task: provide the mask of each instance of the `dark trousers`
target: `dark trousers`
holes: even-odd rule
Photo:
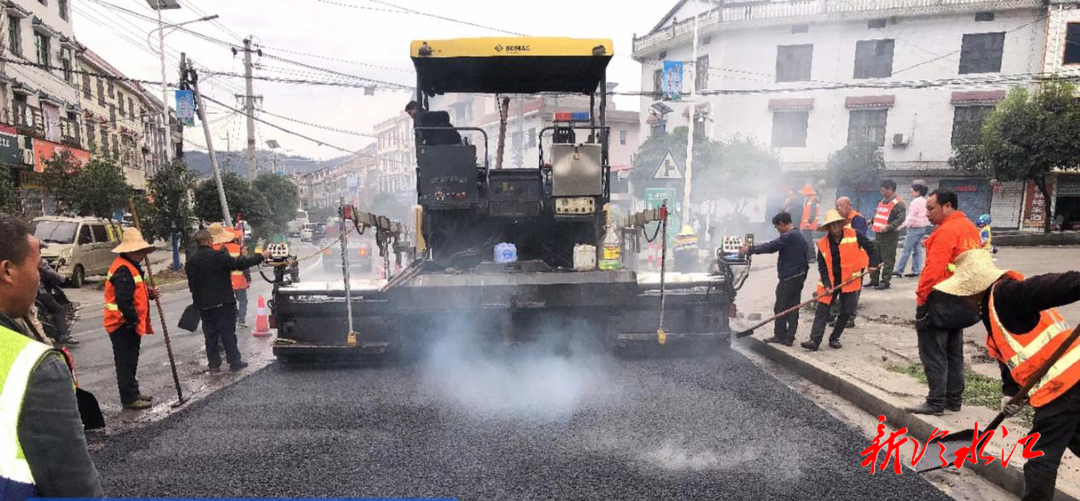
[[[778,314],[799,304],[807,273],[780,280],[775,288],[776,299],[774,309],[774,314]],[[774,337],[789,342],[794,341],[798,325],[799,311],[797,310],[777,319],[774,325]]]
[[[840,302],[840,310],[830,336],[830,341],[838,341],[846,326],[848,319],[854,315],[858,303],[859,291],[841,293],[833,296],[832,303]],[[810,340],[816,344],[820,344],[829,320],[830,312],[830,306],[818,301],[816,308],[814,321],[810,335]]]
[[[53,319],[53,323],[56,330],[56,341],[61,342],[67,340],[69,334],[67,324],[66,313],[64,309],[56,300],[52,294],[39,292],[36,299],[41,302],[45,309]]]
[[[1042,407],[1036,409],[1031,432],[1041,434],[1033,449],[1043,452],[1043,456],[1028,460],[1024,467],[1025,484],[1023,500],[1049,500],[1053,498],[1058,468],[1066,448],[1080,457],[1080,386],[1075,386]]]
[[[232,366],[239,364],[242,358],[237,346],[237,339],[235,334],[237,309],[235,304],[228,304],[213,308],[201,310],[202,329],[204,333],[208,363],[211,368],[218,368],[222,363],[219,350],[219,341],[224,345],[227,362]]]
[[[960,329],[946,330],[930,327],[917,332],[919,354],[929,386],[929,392],[926,401],[931,407],[960,406],[965,385],[964,376],[963,335]]]
[[[135,402],[140,394],[139,386],[136,376],[141,344],[141,337],[136,332],[134,326],[126,324],[111,333],[109,337],[112,344],[120,399],[122,404],[129,404]]]
[[[888,233],[876,233],[874,242],[882,261],[881,265],[878,271],[871,276],[871,286],[877,286],[879,283],[888,285],[891,281],[895,266],[899,239],[899,231],[895,231]]]

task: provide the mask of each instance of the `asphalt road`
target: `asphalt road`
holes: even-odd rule
[[[92,447],[107,495],[131,497],[320,496],[450,496],[469,499],[949,499],[915,474],[871,473],[859,465],[868,440],[736,354],[706,358],[640,360],[578,353],[570,358],[519,348],[510,353],[481,355],[467,342],[434,346],[428,357],[409,365],[289,368],[276,363],[154,424],[127,433],[95,438]]]

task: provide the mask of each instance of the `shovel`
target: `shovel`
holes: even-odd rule
[[[743,338],[752,335],[755,330],[797,310],[818,300],[819,297],[833,294],[839,291],[847,285],[857,280],[861,280],[865,274],[859,273],[854,275],[842,283],[831,289],[822,295],[816,295],[810,299],[773,316],[759,322],[748,329],[734,333],[736,338]]]
[[[1057,348],[1040,368],[1028,378],[1027,382],[1018,393],[1009,400],[1006,405],[1017,405],[1024,401],[1030,391],[1046,374],[1050,369],[1080,337],[1080,329],[1074,329],[1067,339]],[[950,434],[927,442],[927,446],[933,443],[940,444],[942,451],[941,456],[947,460],[955,460],[956,454],[962,448],[971,447],[976,437],[974,429],[969,429]],[[937,461],[929,461],[925,463],[919,462],[923,464],[933,463],[932,466],[911,465],[913,470],[920,473],[936,470],[944,467]],[[981,433],[996,429],[1006,418],[1006,413],[1002,410]],[[976,447],[986,440],[984,437]]]

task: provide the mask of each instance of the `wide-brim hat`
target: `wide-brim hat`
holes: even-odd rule
[[[953,276],[935,285],[934,289],[954,296],[971,296],[984,292],[989,288],[1007,272],[997,267],[993,260],[992,253],[984,249],[973,249],[960,254],[955,260],[956,268]]]
[[[235,237],[233,236],[232,232],[227,229],[220,223],[214,223],[209,226],[208,230],[212,239],[212,244],[217,245],[227,243],[233,241]]]
[[[831,224],[839,222],[847,222],[847,219],[841,215],[836,209],[830,209],[826,211],[824,219],[820,224],[819,222],[819,228],[823,228]]]
[[[145,241],[142,234],[137,228],[130,227],[123,230],[121,243],[111,251],[117,254],[136,252],[144,250],[156,250],[155,246]]]

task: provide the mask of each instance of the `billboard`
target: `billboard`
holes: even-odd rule
[[[90,153],[85,150],[75,148],[45,140],[33,138],[34,166],[34,171],[40,173],[44,171],[45,165],[45,161],[50,159],[56,154],[62,152],[69,152],[75,159],[79,161],[80,165],[84,165],[90,161]]]
[[[663,65],[661,87],[664,100],[675,101],[680,101],[683,75],[683,61],[674,61],[664,60]]]
[[[18,135],[15,127],[7,125],[0,125],[0,164],[16,167],[22,167],[21,154],[18,145]]]
[[[177,90],[175,93],[176,106],[175,107],[177,119],[180,123],[186,126],[190,126],[194,125],[195,109],[195,103],[193,91],[189,90]]]

